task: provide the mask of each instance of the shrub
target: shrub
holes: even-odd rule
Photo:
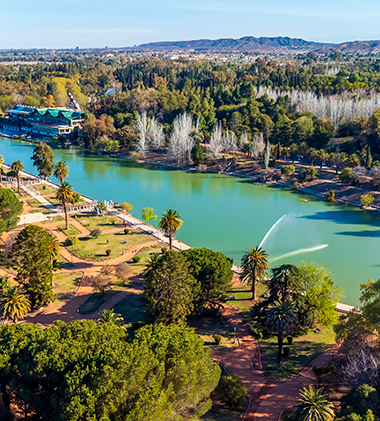
[[[328,365],[325,367],[319,367],[313,366],[313,372],[319,379],[328,375],[335,372],[335,367],[334,363],[330,361]]]
[[[294,190],[298,190],[300,187],[298,182],[294,182],[293,184],[293,188]]]
[[[335,192],[334,190],[330,190],[330,191],[326,193],[325,197],[325,201],[331,203],[336,202],[335,196]]]
[[[116,224],[116,220],[117,219],[113,218],[111,219],[110,220],[110,224],[115,225]]]
[[[353,172],[352,168],[346,168],[345,167],[339,176],[339,178],[342,182],[347,184],[351,182],[352,178],[352,172]]]
[[[137,263],[142,259],[138,256],[134,256],[132,259],[133,263]]]
[[[308,176],[308,175],[306,170],[301,171],[298,175],[298,177],[299,181],[303,182],[307,180]]]
[[[101,230],[99,228],[95,228],[95,229],[91,231],[90,236],[94,238],[98,238],[101,233]]]
[[[289,336],[286,338],[289,345],[291,345],[293,342],[293,337],[291,336]]]
[[[66,238],[65,243],[66,246],[71,246],[79,242],[79,241],[78,237],[74,236],[69,236],[71,237]]]
[[[218,394],[219,400],[231,408],[238,407],[243,404],[247,397],[247,389],[240,378],[236,376],[222,376],[216,389],[216,393]]]
[[[106,251],[106,256],[110,256],[112,251],[111,249],[106,249],[105,253]]]
[[[128,235],[130,231],[127,227],[126,229],[125,227],[124,232],[127,236]]]
[[[284,357],[288,357],[290,350],[290,348],[286,347],[283,348],[283,353]]]
[[[219,335],[215,334],[217,335],[213,335],[213,338],[216,344],[219,345],[220,345],[222,341],[222,337],[223,336]]]
[[[46,185],[43,185],[42,188],[44,190],[46,190]]]
[[[288,177],[289,176],[295,172],[295,168],[294,165],[286,165],[281,168],[281,172],[284,176]]]
[[[371,194],[367,193],[362,195],[361,194],[360,200],[361,204],[365,207],[368,207],[372,205],[374,201],[374,197]]]

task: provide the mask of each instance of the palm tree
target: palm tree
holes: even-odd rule
[[[59,180],[61,184],[64,180],[64,179],[68,177],[69,173],[69,169],[67,164],[64,160],[60,160],[55,164],[54,171],[53,175]]]
[[[309,152],[309,157],[311,161],[311,167],[313,167],[314,161],[319,158],[319,154],[318,150],[314,149],[316,148],[311,148]]]
[[[307,167],[306,174],[307,172],[307,176],[311,177],[311,180],[315,180],[314,179],[317,175],[318,174],[318,170],[314,167],[312,166],[308,168]]]
[[[149,257],[145,262],[144,276],[145,278],[146,279],[157,272],[160,266],[161,261],[160,257],[162,256],[158,253],[152,253]]]
[[[172,242],[173,236],[181,227],[183,223],[181,216],[176,210],[168,209],[163,215],[161,219],[159,220],[158,225],[159,228],[165,231],[165,234],[169,236],[169,249],[172,250]]]
[[[20,171],[23,171],[24,167],[24,166],[20,160],[17,160],[12,163],[11,168],[12,171],[16,172],[17,182],[18,190],[19,195],[20,193]]]
[[[66,231],[68,228],[68,223],[67,204],[72,201],[73,194],[73,190],[71,185],[67,182],[63,181],[57,191],[56,198],[61,201],[62,204],[64,209],[65,215],[66,227]]]
[[[330,202],[331,203],[336,202],[335,195],[335,191],[333,190],[331,190],[327,192],[325,196],[325,200],[326,202]]]
[[[281,361],[282,353],[283,339],[285,335],[294,332],[296,328],[298,323],[298,319],[295,313],[292,305],[288,302],[284,301],[285,302],[279,301],[275,303],[275,306],[268,309],[266,315],[266,324],[270,330],[276,333],[278,340],[278,350],[277,365],[277,369],[281,369]]]
[[[305,388],[300,391],[300,403],[297,407],[295,414],[297,420],[302,421],[333,421],[335,418],[334,410],[334,406],[327,400],[327,395],[323,394],[323,388],[316,389],[309,384],[309,389]]]
[[[242,271],[240,275],[240,279],[244,282],[247,281],[249,286],[251,284],[252,294],[252,299],[256,300],[257,281],[263,278],[268,268],[268,261],[269,257],[266,251],[258,246],[248,248],[241,259],[241,265]]]
[[[19,318],[23,318],[28,311],[30,310],[31,306],[30,302],[17,286],[11,286],[3,291],[2,297],[0,303],[1,312],[6,319],[12,319],[15,324]]]
[[[103,323],[112,322],[118,326],[122,326],[124,324],[124,320],[120,313],[115,313],[113,309],[104,309],[101,314],[101,316],[98,320],[99,323]]]
[[[323,163],[327,161],[329,157],[329,154],[323,149],[322,148],[319,152],[320,168],[321,170],[323,166]]]

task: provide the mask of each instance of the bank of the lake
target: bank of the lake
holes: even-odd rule
[[[259,244],[274,224],[281,218],[269,235],[263,245],[272,257],[272,266],[283,262],[296,263],[302,260],[311,260],[329,268],[337,284],[345,289],[344,303],[358,304],[359,284],[371,278],[377,279],[379,275],[378,251],[380,244],[380,215],[376,212],[365,212],[352,207],[324,203],[321,199],[285,188],[254,185],[251,180],[219,174],[205,174],[191,173],[152,165],[138,164],[129,161],[92,154],[80,149],[54,149],[56,159],[65,159],[70,167],[69,181],[77,191],[99,200],[128,201],[135,207],[131,213],[140,219],[142,207],[151,206],[159,216],[167,207],[177,209],[182,215],[184,222],[183,228],[178,232],[177,238],[193,247],[207,247],[220,251],[233,258],[238,265],[245,247]],[[0,138],[0,153],[7,163],[19,158],[24,164],[26,171],[37,173],[30,160],[34,145],[26,142]],[[300,199],[308,199],[309,203],[301,202]]]

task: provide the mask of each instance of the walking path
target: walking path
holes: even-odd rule
[[[299,390],[311,384],[316,384],[316,378],[312,369],[313,366],[326,366],[328,363],[338,351],[338,346],[334,345],[314,359],[296,376],[288,380],[277,382],[264,376],[262,371],[260,351],[258,342],[252,335],[248,326],[243,324],[243,319],[232,306],[225,304],[221,310],[221,314],[230,325],[234,329],[239,340],[240,346],[236,349],[227,353],[222,350],[212,350],[211,355],[214,361],[219,362],[226,370],[229,374],[239,376],[248,389],[248,406],[244,421],[251,421],[261,419],[267,421],[277,421],[284,410],[290,410],[297,402],[299,395]],[[252,361],[256,368],[249,368]]]

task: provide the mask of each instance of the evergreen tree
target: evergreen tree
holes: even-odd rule
[[[0,188],[0,235],[13,229],[15,229],[19,220],[19,216],[23,210],[23,203],[19,201],[15,194],[9,189]]]
[[[31,158],[34,166],[36,166],[39,172],[39,176],[45,178],[45,179],[51,176],[53,172],[54,166],[54,155],[51,147],[45,142],[40,142],[35,146],[34,153]]]

